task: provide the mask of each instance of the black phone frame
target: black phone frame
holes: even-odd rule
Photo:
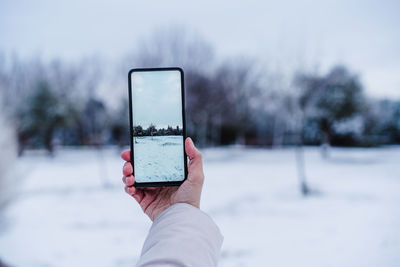
[[[181,181],[157,182],[151,182],[139,183],[135,181],[133,186],[138,188],[147,187],[173,186],[178,186],[182,184],[187,178],[188,174],[187,160],[187,156],[185,150],[186,130],[185,107],[185,100],[184,77],[184,73],[182,68],[176,67],[161,67],[159,68],[135,68],[131,69],[128,73],[128,82],[129,104],[130,140],[130,149],[132,168],[133,168],[132,175],[135,173],[133,159],[134,161],[133,136],[133,122],[132,99],[132,88],[131,77],[132,73],[137,72],[162,71],[179,71],[181,76],[181,92],[182,106],[182,110],[183,144],[184,166],[184,179]]]

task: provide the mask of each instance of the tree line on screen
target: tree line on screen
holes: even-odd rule
[[[152,67],[157,66],[181,66],[185,72],[185,86],[187,133],[201,146],[237,144],[276,147],[288,145],[376,146],[390,144],[400,144],[400,101],[393,99],[380,99],[367,96],[358,74],[344,65],[333,66],[327,71],[310,69],[303,65],[290,71],[286,69],[269,68],[267,60],[243,57],[223,59],[216,57],[212,46],[197,36],[193,36],[183,30],[157,32],[139,45],[137,49],[123,58],[114,73],[106,72],[100,59],[85,59],[75,64],[61,60],[45,61],[39,58],[21,59],[0,54],[0,91],[3,95],[3,114],[11,122],[21,155],[26,148],[45,148],[51,152],[59,145],[84,145],[88,146],[115,145],[127,145],[129,141],[128,96],[126,90],[126,72],[134,66]],[[149,130],[136,131],[148,135]],[[149,133],[161,134],[162,129]],[[164,133],[172,131],[164,128]]]
[[[177,126],[175,127],[169,126],[166,128],[157,128],[155,125],[151,124],[145,129],[143,129],[143,127],[139,125],[133,127],[133,135],[138,137],[145,136],[170,136],[183,135],[183,130],[181,127]]]

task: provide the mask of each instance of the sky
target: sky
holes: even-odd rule
[[[132,95],[132,105],[133,123],[135,126],[140,125],[144,128],[146,128],[151,124],[155,125],[158,128],[166,128],[171,125],[174,129],[177,125],[182,129],[182,109],[181,86],[181,77],[179,71],[174,70],[172,71],[157,71],[135,72],[131,73]]]
[[[144,1],[122,0],[107,1],[81,0],[58,1],[44,0],[31,1],[25,0],[1,0],[0,5],[0,50],[7,54],[17,54],[23,58],[39,54],[46,58],[59,58],[73,60],[94,55],[99,55],[116,62],[128,53],[133,51],[139,42],[157,29],[171,25],[179,25],[198,33],[214,46],[216,55],[221,58],[240,55],[260,58],[273,68],[289,69],[294,68],[314,68],[324,72],[336,64],[346,64],[350,69],[359,74],[368,94],[378,97],[400,98],[400,1],[392,0],[339,0],[317,1],[304,0],[294,1],[254,1],[222,0],[184,1],[180,0],[158,1]]]

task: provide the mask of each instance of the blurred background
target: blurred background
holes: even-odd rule
[[[206,181],[201,207],[216,221],[225,237],[219,266],[397,266],[400,261],[400,145],[400,5],[398,1],[225,1],[100,1],[22,1],[2,0],[0,7],[0,266],[132,266],[137,260],[150,223],[133,199],[124,193],[122,181],[122,162],[118,154],[129,146],[127,74],[130,68],[179,66],[185,70],[187,131],[204,154]]]

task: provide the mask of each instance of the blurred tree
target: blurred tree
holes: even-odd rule
[[[223,106],[223,100],[215,95],[219,88],[217,86],[213,92],[212,80],[209,76],[199,72],[191,71],[186,76],[186,107],[188,134],[196,140],[200,146],[205,146],[209,144],[208,132],[209,132],[211,121],[210,123],[211,118],[217,119],[220,118],[220,113],[216,112],[216,108]],[[220,100],[220,104],[216,103]]]
[[[175,25],[171,27],[164,27],[160,28],[147,38],[145,38],[138,44],[138,48],[136,52],[126,57],[127,68],[125,70],[133,66],[144,67],[180,66],[187,72],[191,72],[191,71],[203,73],[211,68],[214,60],[214,52],[212,46],[208,43],[198,34],[188,30],[183,27]]]
[[[93,145],[99,147],[105,143],[105,134],[108,124],[108,116],[106,103],[98,95],[98,89],[100,86],[102,79],[103,70],[98,66],[101,66],[97,59],[90,58],[82,61],[80,65],[76,67],[77,74],[80,82],[76,84],[75,90],[80,92],[79,98],[74,102],[78,110],[77,116],[74,118],[74,122],[71,126],[79,132],[80,143],[84,145]]]
[[[386,113],[388,117],[386,120],[381,120],[381,125],[378,130],[379,134],[386,137],[385,144],[400,144],[400,101],[394,101],[384,100],[379,103],[381,108],[380,117],[381,119]]]
[[[207,106],[207,109],[210,113],[211,128],[218,132],[215,134],[220,137],[219,143],[229,144],[231,138],[241,144],[246,144],[250,138],[254,138],[256,133],[257,125],[255,125],[255,118],[261,115],[258,111],[249,104],[255,102],[255,100],[260,99],[262,87],[260,83],[260,76],[265,75],[261,70],[257,69],[257,66],[252,59],[234,59],[225,62],[217,67],[215,75],[211,87],[212,89],[210,99],[211,105]],[[260,104],[264,107],[268,103],[264,102]]]
[[[363,126],[364,126],[360,142],[361,142],[361,145],[368,146],[373,146],[385,144],[400,144],[400,101],[395,101],[386,99],[386,100],[373,101],[369,101],[368,106],[364,111],[362,115],[363,122]]]
[[[21,154],[27,141],[34,135],[36,138],[37,145],[43,145],[52,155],[53,151],[53,146],[52,139],[55,132],[56,128],[61,126],[65,121],[62,105],[60,105],[60,100],[54,92],[50,88],[50,84],[45,80],[39,80],[36,84],[32,85],[35,87],[34,92],[31,96],[29,102],[22,108],[17,111],[18,124],[18,128],[19,154]]]
[[[372,99],[367,110],[362,108],[366,101],[363,97],[361,86],[356,76],[343,67],[335,67],[326,75],[303,73],[296,75],[295,82],[291,84],[293,75],[278,69],[273,73],[264,66],[259,59],[249,58],[233,58],[217,62],[211,45],[203,40],[200,36],[181,27],[173,27],[160,29],[139,44],[139,49],[125,60],[122,73],[132,67],[151,67],[182,66],[185,71],[187,133],[201,145],[216,145],[237,143],[251,145],[262,145],[275,146],[297,144],[370,145],[398,142],[398,107],[394,104],[384,104]],[[53,148],[51,139],[56,140],[65,145],[91,145],[109,143],[127,144],[129,139],[128,103],[125,94],[122,102],[115,110],[107,107],[113,101],[99,93],[101,88],[108,89],[108,86],[119,87],[102,82],[104,64],[99,64],[97,59],[87,59],[71,65],[61,61],[45,62],[37,58],[22,61],[14,57],[8,65],[0,59],[0,81],[4,88],[5,102],[10,109],[18,132],[20,152],[27,146],[46,146],[51,152]],[[44,122],[34,117],[40,111],[48,119]],[[164,130],[164,134],[177,132],[174,125]],[[37,101],[47,101],[51,106],[38,105]],[[159,135],[163,133],[161,129],[151,133]],[[32,114],[29,109],[35,110]]]
[[[201,36],[182,27],[175,26],[173,27],[167,27],[158,29],[154,34],[140,43],[137,51],[129,56],[124,65],[124,72],[128,69],[134,67],[157,67],[178,66],[183,68],[185,72],[186,106],[187,132],[201,145],[205,145],[208,143],[207,136],[210,115],[212,111],[208,107],[216,106],[218,99],[212,98],[214,88],[210,87],[214,65],[214,53],[211,45],[204,41]]]
[[[251,78],[254,85],[252,88],[252,93],[248,99],[248,103],[251,117],[250,122],[251,125],[259,137],[255,140],[254,144],[259,145],[265,145],[275,147],[279,147],[286,143],[293,144],[292,140],[285,140],[285,136],[291,131],[293,131],[293,103],[292,99],[293,95],[290,91],[291,87],[290,83],[292,79],[280,71],[274,71],[268,70],[262,66],[258,67],[259,71],[254,71],[255,77]]]
[[[108,126],[111,132],[112,143],[116,143],[120,147],[129,144],[129,105],[128,101],[126,97],[121,99],[120,104],[115,111],[110,114],[110,118]],[[140,129],[138,135],[143,135],[143,129]]]
[[[312,101],[312,95],[311,90],[307,87],[297,86],[299,82],[298,77],[296,77],[292,89],[296,89],[293,95],[288,95],[287,107],[291,114],[294,122],[294,138],[293,142],[295,145],[296,166],[297,170],[300,191],[303,196],[306,196],[311,192],[307,181],[305,160],[304,149],[304,136],[303,132],[305,127],[305,115],[308,111],[311,105]]]
[[[85,144],[100,146],[104,144],[104,139],[103,134],[106,127],[107,117],[107,113],[105,105],[101,100],[93,98],[89,98],[85,104],[84,113],[82,114],[82,118],[84,125],[85,138],[84,140]]]
[[[19,155],[28,146],[38,147],[43,146],[52,154],[54,141],[69,145],[99,143],[100,138],[98,133],[100,128],[104,130],[106,126],[104,122],[107,112],[100,112],[100,109],[106,110],[103,102],[95,97],[95,93],[99,85],[101,75],[96,61],[84,60],[78,64],[69,64],[56,60],[49,62],[45,62],[37,58],[31,60],[21,61],[17,58],[13,58],[5,75],[5,96],[9,111],[16,125],[19,145]],[[101,102],[97,107],[95,102]]]
[[[336,66],[327,75],[323,76],[304,74],[297,77],[297,84],[303,93],[299,100],[302,111],[308,109],[307,117],[316,121],[320,132],[322,136],[321,141],[323,149],[323,156],[327,157],[327,147],[330,145],[335,134],[334,124],[349,118],[362,111],[364,99],[362,87],[357,76],[351,73],[344,66]]]

